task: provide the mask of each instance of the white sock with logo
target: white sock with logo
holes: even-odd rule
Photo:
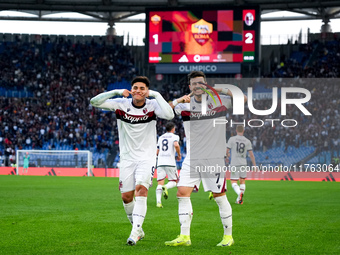
[[[224,235],[232,235],[232,209],[230,204],[228,200],[227,199],[226,195],[224,195],[222,196],[216,197],[215,200],[217,204],[219,207],[219,211],[222,223],[224,230]]]
[[[132,214],[135,204],[135,200],[130,201],[132,202],[126,204],[123,202],[124,209],[126,213],[127,217],[132,225],[133,223],[133,219]]]
[[[191,201],[190,197],[178,197],[179,206],[178,209],[179,219],[181,227],[181,235],[186,235],[190,236],[190,228],[193,215],[193,213]]]
[[[246,186],[245,184],[240,184],[240,190],[243,194],[245,192]]]
[[[137,231],[139,232],[142,228],[142,227],[145,217],[147,209],[147,197],[139,196],[140,197],[135,197],[136,202],[133,210],[133,231]]]

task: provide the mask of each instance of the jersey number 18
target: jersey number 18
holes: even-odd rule
[[[244,152],[245,148],[245,144],[243,143],[236,142],[237,146],[236,151],[241,154]]]

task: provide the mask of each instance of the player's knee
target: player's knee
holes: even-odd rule
[[[191,192],[190,189],[186,189],[181,187],[178,187],[177,193],[177,197],[190,197]]]
[[[130,193],[122,193],[121,195],[122,199],[125,204],[132,202],[134,195],[133,197],[133,192],[132,194]]]
[[[137,185],[135,191],[136,196],[144,196],[146,197],[148,193],[148,189],[143,185]]]

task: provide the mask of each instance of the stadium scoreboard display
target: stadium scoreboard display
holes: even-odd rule
[[[221,9],[207,9],[203,8],[199,9],[153,10],[147,10],[147,33],[148,59],[149,63],[208,63],[259,63],[260,11],[258,7],[253,7],[241,8],[237,7],[227,8]]]

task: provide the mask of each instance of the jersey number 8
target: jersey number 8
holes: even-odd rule
[[[162,142],[162,151],[167,151],[168,149],[168,140],[166,139],[165,138]]]

